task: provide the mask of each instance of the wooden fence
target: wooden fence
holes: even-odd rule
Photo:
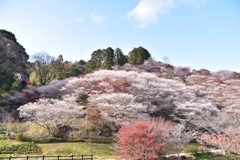
[[[62,156],[64,155],[51,156],[47,156],[41,155],[43,156],[22,156],[16,157],[18,156],[3,157],[1,158],[0,156],[0,160],[15,160],[13,159],[18,160],[93,160],[93,155],[70,155]]]

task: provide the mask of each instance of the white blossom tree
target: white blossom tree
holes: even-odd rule
[[[50,135],[54,137],[62,137],[61,128],[68,126],[77,125],[73,122],[78,118],[83,118],[86,114],[84,110],[83,111],[83,106],[79,105],[74,97],[69,95],[65,95],[62,100],[56,99],[47,99],[45,98],[33,103],[29,103],[24,105],[19,108],[18,109],[20,113],[20,117],[25,118],[26,118],[31,121],[32,121],[48,130]]]

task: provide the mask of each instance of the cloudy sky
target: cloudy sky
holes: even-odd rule
[[[99,49],[110,47],[114,48],[119,47],[126,54],[134,48],[141,46],[147,49],[156,60],[162,60],[162,57],[168,57],[171,64],[178,66],[188,66],[194,69],[199,69],[204,68],[212,70],[226,69],[231,70],[240,71],[240,0],[0,0],[0,29],[5,29],[14,33],[19,43],[23,45],[30,56],[43,50],[53,56],[63,55],[64,59],[73,61],[82,59],[89,60],[93,51]]]

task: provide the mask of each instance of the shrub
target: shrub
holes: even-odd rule
[[[52,137],[48,139],[47,138],[46,143],[54,143],[67,142],[67,140],[65,139],[53,137]]]
[[[0,154],[36,154],[41,153],[41,149],[34,143],[23,143],[25,144],[14,145],[10,146],[0,147]]]
[[[134,124],[128,125],[121,127],[117,136],[119,140],[120,148],[120,152],[124,158],[145,159],[151,160],[154,159],[159,159],[162,154],[163,154],[163,150],[165,146],[168,142],[170,134],[169,134],[173,127],[172,123],[169,121],[164,120],[163,118],[159,118],[158,120],[146,121],[140,121]]]
[[[0,140],[8,140],[9,138],[10,137],[4,136],[0,136]]]
[[[26,142],[33,142],[33,139],[31,137],[20,134],[21,135],[19,135],[15,138],[19,141]]]

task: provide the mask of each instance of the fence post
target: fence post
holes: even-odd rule
[[[59,156],[60,157],[58,154],[57,158],[58,156],[58,160],[59,160]]]
[[[28,160],[28,158],[30,157],[26,156],[26,160]]]
[[[73,156],[74,157],[72,153],[72,160],[73,160]]]
[[[45,156],[43,154],[42,159],[43,160],[44,160]]]
[[[83,154],[82,156],[82,160],[83,160]]]
[[[11,160],[11,156],[10,155],[9,160]]]

